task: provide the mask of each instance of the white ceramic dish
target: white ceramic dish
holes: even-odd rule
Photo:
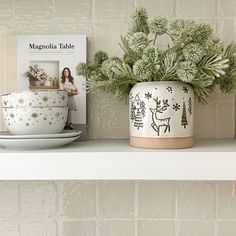
[[[67,106],[68,98],[68,92],[65,90],[56,90],[52,89],[54,90],[32,90],[15,92],[7,94],[1,96],[2,98],[2,104],[4,108],[9,107],[56,107],[61,106],[59,107]]]
[[[68,111],[68,107],[55,107],[39,108],[26,107],[22,108],[3,108],[3,115],[5,124],[8,130],[13,134],[21,135],[38,134],[52,134],[61,133],[65,125],[67,119]]]
[[[64,138],[57,138],[37,139],[4,139],[0,138],[0,147],[3,147],[9,149],[15,149],[20,150],[18,149],[25,150],[49,149],[52,148],[61,147],[70,143],[74,141],[80,137],[80,135],[77,135],[79,136]]]
[[[0,132],[0,139],[38,139],[55,138],[63,138],[74,137],[80,135],[82,132],[78,130],[64,130],[60,133],[56,134],[44,134],[26,135],[17,135],[11,134],[11,133],[6,131],[4,132]]]

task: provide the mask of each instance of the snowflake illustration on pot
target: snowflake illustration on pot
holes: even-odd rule
[[[36,113],[32,113],[31,116],[33,118],[37,118],[38,116],[38,114]]]
[[[145,93],[145,98],[149,100],[151,97],[152,99],[152,95],[149,91],[148,93]]]
[[[189,89],[188,88],[184,86],[183,89],[184,93],[188,93],[189,91]]]
[[[24,99],[22,98],[21,97],[18,101],[19,104],[23,104],[24,103]]]
[[[180,110],[180,104],[176,103],[177,104],[173,104],[173,110],[177,111]]]
[[[137,94],[131,102],[131,108],[130,115],[131,121],[135,122],[133,124],[138,130],[143,127],[143,118],[145,117],[146,113],[146,107],[144,101],[141,100],[138,94]]]
[[[43,98],[42,96],[42,101],[46,102],[50,99],[46,96],[44,96]]]
[[[173,88],[170,86],[169,86],[166,88],[169,93],[172,93],[173,92]]]

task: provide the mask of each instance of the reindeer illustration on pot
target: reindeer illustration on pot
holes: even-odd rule
[[[159,136],[160,135],[161,127],[164,127],[164,133],[169,132],[170,132],[170,121],[171,117],[162,118],[158,118],[158,114],[162,113],[167,110],[168,107],[170,106],[167,99],[158,100],[158,97],[152,99],[156,102],[156,108],[150,108],[150,110],[152,113],[152,123],[151,125],[153,129],[157,132],[157,136]]]

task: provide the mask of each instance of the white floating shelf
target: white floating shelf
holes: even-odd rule
[[[0,180],[236,180],[236,139],[219,139],[207,140],[197,140],[194,148],[177,150],[154,150],[131,148],[127,140],[112,140],[77,142],[63,148],[50,150],[32,151],[13,151],[0,148]]]

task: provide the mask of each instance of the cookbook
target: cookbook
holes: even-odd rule
[[[81,62],[86,62],[87,51],[86,42],[86,35],[17,35],[17,86],[18,90],[57,89],[64,89],[68,91],[68,107],[69,111],[66,129],[76,129],[82,131],[81,140],[86,140],[86,125],[87,121],[86,112],[86,91],[85,84],[86,80],[84,77],[76,75],[76,66]]]

